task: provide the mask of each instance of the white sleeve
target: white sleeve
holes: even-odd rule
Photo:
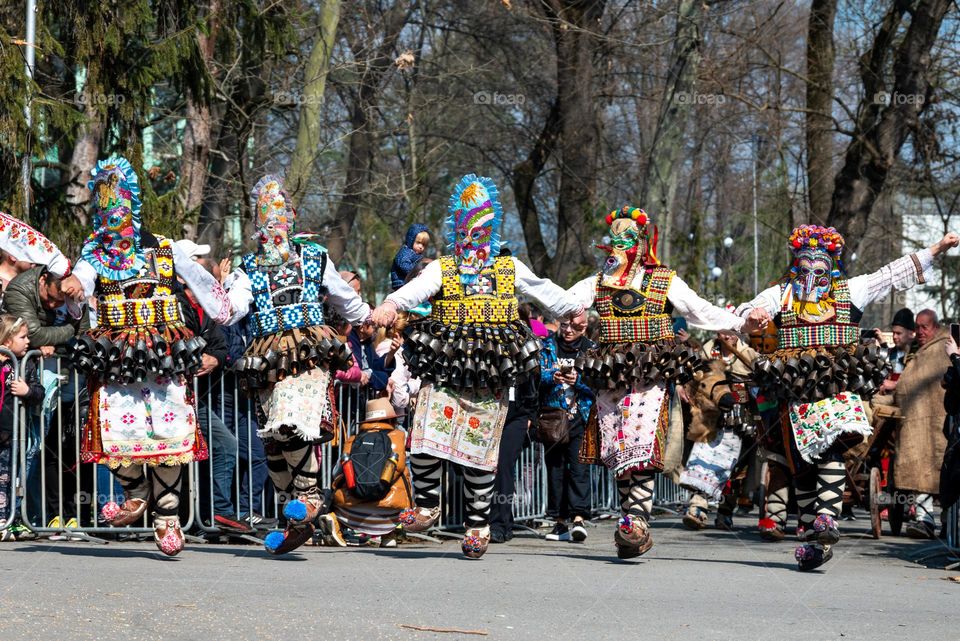
[[[442,272],[440,260],[433,260],[423,269],[418,276],[397,290],[387,296],[386,300],[395,304],[400,311],[406,311],[417,306],[433,297],[442,288]]]
[[[901,291],[925,281],[933,262],[933,256],[928,248],[918,252],[901,257],[882,267],[873,273],[852,278],[848,280],[848,285],[852,304],[861,310],[876,300],[885,296],[892,290]]]
[[[24,261],[43,266],[50,272],[58,276],[64,276],[69,270],[69,261],[63,254],[49,239],[26,223],[4,213],[0,211],[0,249],[12,256],[19,261]]]
[[[516,289],[519,293],[534,298],[554,316],[559,318],[583,312],[584,306],[568,294],[567,290],[562,288],[549,279],[538,277],[522,262],[513,256],[516,278]]]
[[[94,294],[97,277],[94,267],[84,260],[79,259],[74,267],[72,273],[80,282],[84,292],[84,299],[88,298]]]
[[[678,276],[674,276],[667,294],[668,299],[678,313],[682,315],[692,326],[709,331],[716,331],[724,329],[739,331],[746,320],[701,298]]]
[[[223,325],[234,325],[246,317],[250,310],[253,303],[252,285],[248,277],[242,269],[236,269],[229,274],[223,285],[226,290],[233,310],[233,314]]]
[[[359,325],[368,318],[371,312],[369,305],[362,301],[355,291],[339,274],[333,262],[328,259],[323,276],[323,285],[328,293],[327,301],[344,319],[354,325]]]
[[[764,309],[772,316],[776,314],[780,311],[782,301],[780,299],[781,293],[781,289],[779,285],[775,285],[762,291],[753,299],[740,305],[735,312],[738,316],[745,317],[749,315],[750,311],[756,308]]]
[[[176,274],[185,282],[203,309],[215,323],[223,325],[237,322],[248,310],[234,310],[230,297],[215,277],[189,256],[175,243],[171,243]]]
[[[567,295],[577,302],[585,308],[589,308],[594,304],[596,295],[597,275],[592,275],[578,282],[567,290]]]

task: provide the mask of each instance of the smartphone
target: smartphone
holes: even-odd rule
[[[950,328],[951,335],[954,341],[960,346],[960,323],[951,323]]]
[[[861,329],[860,336],[860,342],[863,343],[876,342],[876,335],[874,329]]]

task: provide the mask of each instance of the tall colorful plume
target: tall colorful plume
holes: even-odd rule
[[[110,280],[123,280],[138,275],[144,264],[144,256],[141,244],[141,207],[140,190],[137,175],[128,160],[122,157],[116,156],[98,162],[92,172],[93,178],[88,184],[91,194],[91,214],[93,230],[82,248],[81,257],[92,265],[99,275]]]
[[[462,283],[467,285],[475,283],[481,271],[491,266],[501,250],[501,238],[500,229],[503,218],[503,212],[497,188],[491,179],[470,174],[463,177],[458,183],[450,199],[448,210],[450,215],[447,221],[447,239],[454,253]]]

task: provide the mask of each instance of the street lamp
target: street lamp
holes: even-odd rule
[[[30,204],[31,153],[30,144],[30,131],[32,127],[31,99],[31,91],[30,84],[33,78],[35,65],[35,17],[36,11],[35,0],[27,0],[26,8],[25,71],[28,85],[24,109],[25,122],[27,129],[27,144],[24,150],[21,171],[22,186],[24,194],[24,216],[23,220],[29,224]]]

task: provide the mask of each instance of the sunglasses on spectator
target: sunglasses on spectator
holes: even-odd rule
[[[575,324],[568,322],[561,322],[559,325],[559,329],[564,330],[569,329],[573,329],[574,331],[578,331],[586,329],[586,324]]]

